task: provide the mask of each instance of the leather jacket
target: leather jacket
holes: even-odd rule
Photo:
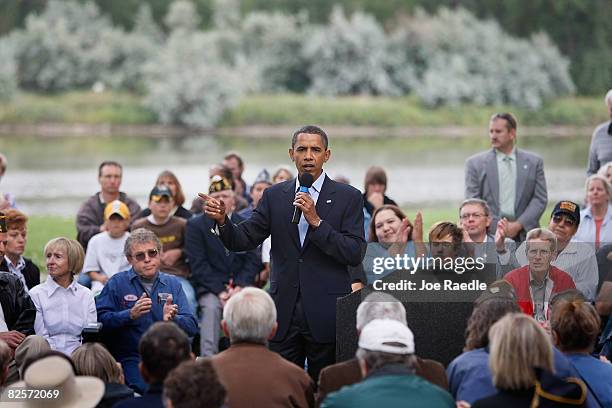
[[[31,299],[27,293],[20,278],[8,272],[0,272],[0,302],[4,316],[9,331],[15,330],[27,335],[34,334],[34,323],[36,316],[36,309]]]

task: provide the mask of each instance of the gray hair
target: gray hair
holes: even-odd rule
[[[612,104],[612,89],[610,89],[606,94],[605,98],[604,99],[604,103],[607,104]]]
[[[127,257],[131,256],[131,250],[134,245],[138,244],[151,243],[155,243],[158,252],[161,252],[162,248],[162,245],[159,239],[154,232],[144,228],[139,228],[131,232],[124,245],[124,255]]]
[[[265,344],[273,329],[277,316],[276,308],[272,299],[268,293],[260,289],[252,287],[247,287],[231,297],[223,311],[223,319],[226,323],[230,338],[232,343],[246,342],[253,343]]]
[[[612,186],[608,180],[606,176],[598,174],[593,174],[586,179],[585,186],[585,190],[586,194],[588,194],[588,190],[590,185],[593,181],[598,180],[602,182],[608,196],[608,199],[612,198]]]
[[[597,172],[597,174],[606,178],[607,179],[608,168],[612,167],[612,161],[610,161],[601,166],[600,168]]]
[[[483,210],[485,214],[485,216],[489,216],[491,213],[490,208],[486,201],[481,199],[475,198],[471,198],[463,201],[460,206],[459,211],[461,211],[464,206],[469,205],[480,205]]]
[[[406,311],[402,303],[394,297],[384,292],[375,292],[370,294],[362,301],[357,310],[356,315],[356,324],[357,330],[361,331],[366,324],[376,319],[390,319],[398,321],[407,326]]]
[[[390,364],[401,364],[407,367],[414,375],[416,362],[416,356],[413,354],[395,354],[376,351],[372,351],[358,348],[356,355],[357,359],[365,362],[368,371],[378,369]]]
[[[534,228],[527,233],[526,238],[526,254],[529,249],[529,242],[532,240],[538,239],[546,241],[549,241],[551,250],[555,254],[557,250],[557,239],[556,235],[549,230],[544,228]]]

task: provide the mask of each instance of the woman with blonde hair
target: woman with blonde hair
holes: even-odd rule
[[[75,367],[76,375],[83,376],[92,376],[101,379],[105,385],[105,392],[103,397],[97,407],[102,408],[107,407],[111,407],[117,402],[134,396],[133,390],[125,385],[124,377],[122,367],[116,361],[108,350],[101,343],[85,343],[74,351],[72,355],[72,359]]]
[[[29,294],[36,308],[36,317],[34,327],[36,334],[45,338],[53,350],[57,350],[69,355],[81,344],[81,332],[88,324],[97,322],[96,308],[93,296],[90,290],[79,284],[75,278],[83,269],[84,259],[84,249],[78,241],[63,237],[50,240],[45,246],[44,251],[48,276],[45,282],[38,285],[31,289]]]
[[[597,172],[597,174],[604,177],[612,184],[612,161],[604,164]]]
[[[289,168],[285,166],[280,166],[274,173],[272,177],[272,182],[273,184],[277,184],[284,181],[290,180],[294,177],[293,174]]]
[[[596,250],[601,246],[599,245],[612,242],[612,205],[610,202],[612,198],[612,186],[606,177],[596,174],[588,177],[585,184],[586,192],[586,198],[588,206],[580,212],[580,221],[578,229],[572,240],[594,244]]]
[[[580,380],[573,383],[569,381],[565,382],[552,376],[554,370],[553,349],[549,337],[543,328],[531,317],[521,313],[510,313],[503,317],[490,328],[489,335],[490,345],[489,364],[492,374],[493,384],[498,390],[497,394],[476,401],[472,406],[473,408],[506,407],[526,408],[543,406],[552,407],[562,407],[569,403],[573,406],[583,406],[586,396],[584,385]],[[557,387],[558,392],[562,390],[563,395],[553,394],[547,390],[542,389],[544,382],[539,382],[546,374],[562,383],[564,387]],[[545,400],[545,405],[540,404]]]

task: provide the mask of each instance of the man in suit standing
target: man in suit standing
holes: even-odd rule
[[[505,218],[508,222],[504,223],[505,235],[518,241],[523,241],[527,231],[539,226],[539,220],[547,204],[547,191],[542,158],[535,154],[515,147],[517,122],[513,115],[509,113],[497,113],[492,116],[489,123],[489,135],[493,149],[479,153],[466,160],[465,177],[465,198],[479,198],[485,200],[491,209],[493,219],[491,225],[494,233],[500,219]]]
[[[216,221],[220,237],[226,247],[234,251],[254,249],[270,234],[272,245],[271,251],[272,263],[269,291],[276,305],[278,316],[278,331],[270,343],[270,348],[303,368],[307,358],[309,374],[315,382],[322,368],[335,362],[335,312],[336,298],[346,295],[352,290],[349,266],[359,266],[365,253],[366,246],[363,229],[363,200],[359,191],[351,186],[331,180],[323,170],[323,166],[330,158],[327,133],[315,126],[306,126],[294,132],[289,155],[295,164],[299,174],[309,173],[315,181],[306,193],[296,192],[299,186],[298,178],[277,184],[265,190],[262,200],[249,219],[238,225],[233,224],[226,216],[225,202],[200,194],[206,202],[204,209],[206,215]],[[290,224],[295,206],[303,212],[298,225]]]

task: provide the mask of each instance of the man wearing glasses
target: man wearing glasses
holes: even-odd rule
[[[506,266],[502,266],[498,259],[498,254],[496,251],[496,238],[503,240],[500,242],[513,246],[514,241],[506,237],[497,237],[503,230],[498,230],[495,236],[490,233],[490,226],[492,222],[492,217],[490,209],[486,201],[476,198],[466,199],[461,205],[459,211],[460,224],[464,232],[464,244],[469,245],[473,250],[474,257],[482,257],[486,263],[495,264],[497,278],[501,279],[504,273],[508,272],[512,267]],[[509,256],[506,256],[504,264],[508,264]]]
[[[593,248],[589,244],[572,239],[578,228],[580,220],[580,206],[572,201],[560,201],[554,206],[548,228],[555,235],[557,242],[557,252],[556,257],[551,264],[564,271],[572,277],[577,289],[581,291],[587,299],[591,300],[595,299],[599,277],[596,256]],[[528,261],[525,251],[525,243],[521,244],[514,254],[510,250],[506,251],[503,242],[495,242],[500,253],[500,262],[504,265],[508,264],[515,268],[527,265]],[[498,227],[496,236],[503,237],[503,219]]]
[[[98,319],[103,325],[103,330],[109,349],[115,358],[123,367],[126,383],[142,395],[147,386],[139,371],[140,357],[138,351],[138,344],[143,333],[156,321],[173,321],[189,336],[194,336],[197,332],[197,322],[191,311],[180,283],[174,276],[160,272],[161,256],[161,243],[153,232],[142,228],[134,230],[126,241],[124,252],[131,266],[129,270],[114,275],[108,282],[96,300]]]
[[[541,228],[536,228],[529,231],[526,238],[525,253],[528,261],[527,265],[514,270],[503,277],[514,287],[519,306],[523,312],[532,316],[539,322],[544,322],[548,320],[549,314],[548,308],[550,300],[557,293],[576,288],[573,280],[566,272],[552,265],[557,253],[557,238],[551,231]]]
[[[123,192],[119,191],[122,181],[122,166],[118,162],[112,161],[103,161],[98,168],[98,180],[101,190],[88,198],[80,207],[76,219],[77,239],[86,251],[89,240],[95,235],[106,230],[106,226],[104,216],[104,210],[107,204],[115,200],[119,200],[127,205],[131,214],[135,215],[140,213],[140,207],[137,202],[129,197]]]

